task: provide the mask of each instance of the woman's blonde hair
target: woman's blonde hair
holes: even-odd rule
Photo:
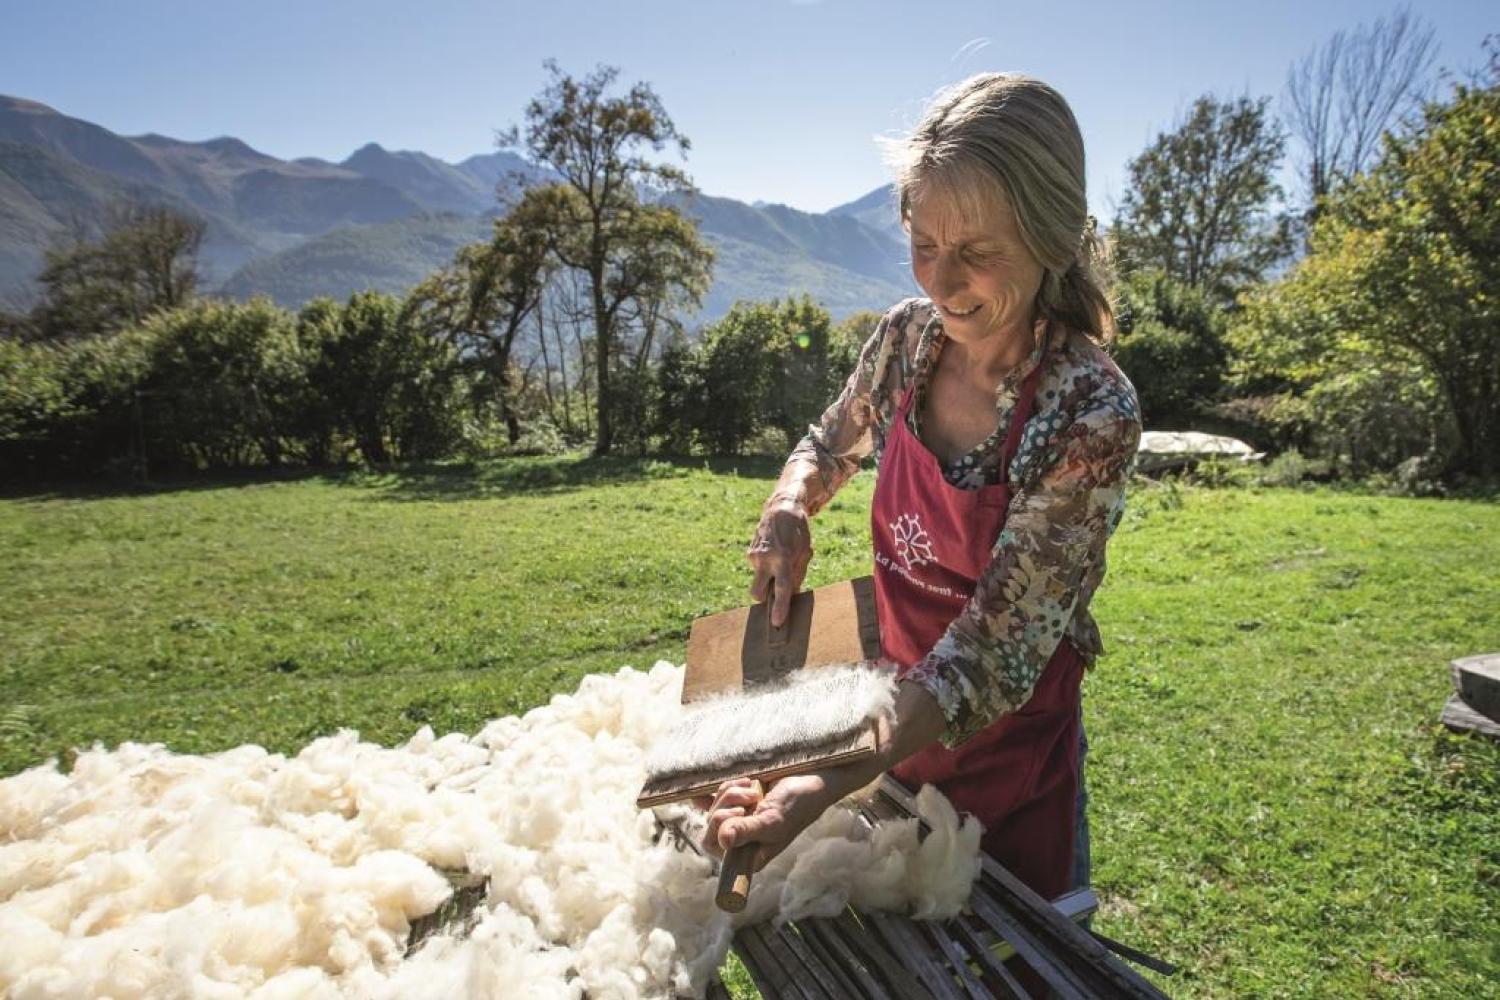
[[[982,218],[1000,206],[1012,209],[1023,241],[1045,271],[1036,302],[1039,312],[1104,344],[1115,332],[1114,309],[1109,293],[1113,273],[1107,250],[1087,212],[1084,148],[1077,121],[1063,97],[1044,82],[1016,73],[978,74],[937,95],[909,138],[882,142],[895,173],[901,221],[909,225],[912,204],[920,189],[952,201],[966,216]]]

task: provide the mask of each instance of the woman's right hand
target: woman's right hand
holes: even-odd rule
[[[792,595],[799,591],[813,553],[807,513],[800,504],[790,500],[778,500],[766,507],[747,552],[754,575],[751,588],[752,600],[765,603],[769,591],[773,593],[769,619],[773,628],[785,624]]]

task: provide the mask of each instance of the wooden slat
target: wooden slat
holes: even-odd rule
[[[913,1000],[936,1000],[928,989],[892,955],[878,939],[868,933],[859,923],[850,911],[847,910],[833,921],[848,943],[873,963],[872,967],[889,985],[896,996]]]
[[[800,995],[799,985],[810,994],[878,1000],[955,1000],[999,994],[1030,998],[993,948],[1012,948],[1064,1000],[1157,1000],[1165,995],[1076,925],[1071,918],[1097,908],[1097,898],[1087,891],[1075,892],[1049,904],[991,858],[981,854],[981,873],[970,896],[974,916],[932,925],[896,915],[845,913],[833,920],[810,918],[779,930],[765,926],[754,937],[743,930],[735,938],[757,983],[774,1000]],[[859,809],[866,822],[884,822],[916,816],[914,796],[887,776],[875,797]]]
[[[954,985],[950,972],[934,958],[920,934],[913,926],[913,922],[906,917],[875,913],[861,914],[863,924],[875,928],[898,952],[900,957],[909,962],[920,980],[941,1000],[962,1000],[962,995]]]
[[[861,990],[858,995],[873,1000],[896,1000],[871,970],[864,959],[855,951],[845,939],[842,930],[832,918],[811,918],[801,922],[810,926],[827,948],[838,955],[844,968],[858,980]]]
[[[939,947],[957,973],[971,997],[988,998],[989,993],[971,970],[964,950],[951,939],[942,925],[929,921],[922,921],[919,929]]]
[[[792,926],[789,925],[771,932],[775,939],[785,945],[808,977],[808,985],[816,985],[817,995],[826,997],[830,1000],[841,1000],[840,986]]]
[[[996,978],[1009,990],[1009,995],[1019,1000],[1030,1000],[1029,994],[1004,964],[1002,960],[980,936],[971,922],[974,918],[961,915],[948,922],[955,937],[965,943],[968,951],[989,976]]]
[[[1109,950],[1120,956],[1164,975],[1174,975],[1178,970],[1177,966],[1131,947],[1091,929],[1088,933]]]
[[[862,989],[853,970],[846,967],[838,952],[824,938],[815,919],[804,919],[796,923],[796,932],[803,942],[834,979],[838,987],[835,993],[836,997],[861,997],[867,995]]]
[[[1076,923],[1097,911],[1098,907],[1097,897],[1090,889],[1079,889],[1059,897],[1051,903],[1052,907],[1067,919]],[[987,951],[999,961],[1007,960],[1015,954],[1014,949],[1004,938],[983,929],[982,923],[976,931],[981,942],[987,946]],[[987,892],[986,885],[982,880],[978,880],[973,891],[978,892]]]
[[[976,894],[971,899],[971,908],[997,933],[1004,937],[1014,948],[1019,958],[1026,962],[1064,1000],[1086,1000],[1095,996],[1080,979],[1075,971],[1054,961],[1049,950],[1024,924],[993,900],[982,898]]]
[[[734,934],[735,949],[742,952],[742,960],[758,990],[766,1000],[779,1000],[798,997],[800,993],[795,990],[795,985],[788,982],[787,972],[777,961],[763,940],[758,927],[747,927]]]
[[[1103,981],[1098,988],[1103,990],[1106,984],[1112,985],[1121,996],[1141,1000],[1166,1000],[1165,995],[1137,971],[1114,956],[1080,926],[1065,918],[1031,889],[1003,867],[982,855],[985,860],[981,877],[991,882],[993,887],[1002,887],[1005,894],[1000,901],[1010,912],[1021,912],[1034,921],[1033,930],[1049,939],[1055,952],[1078,960],[1088,972]]]
[[[1041,943],[1017,918],[1006,912],[997,900],[987,898],[981,891],[971,893],[970,906],[994,931],[1009,942],[1020,957],[1059,993],[1063,1000],[1082,1000],[1086,995],[1076,973],[1059,967],[1051,958]],[[888,775],[880,784],[880,795],[890,800],[897,811],[916,816],[915,796]],[[981,878],[989,865],[998,866],[981,851]]]
[[[475,913],[488,897],[489,877],[464,870],[438,869],[453,889],[449,898],[434,911],[411,922],[404,954],[409,958],[431,937],[442,934],[452,934],[461,938],[466,937],[478,920]]]

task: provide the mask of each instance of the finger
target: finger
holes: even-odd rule
[[[780,823],[780,819],[765,813],[753,813],[747,816],[727,819],[718,827],[718,841],[723,850],[729,850],[739,844],[751,841],[762,840],[772,835],[776,826]]]
[[[723,852],[719,845],[720,828],[725,821],[743,816],[746,812],[741,807],[730,810],[726,810],[713,814],[704,832],[701,842],[702,846],[710,853],[716,856]]]
[[[803,551],[797,559],[791,573],[791,588],[794,593],[800,590],[813,554],[812,549],[808,548]]]
[[[727,808],[736,808],[753,809],[762,798],[751,789],[742,788],[726,789],[715,801],[710,812],[715,812]]]
[[[766,599],[767,591],[774,576],[774,572],[767,559],[761,558],[754,561],[754,575],[751,587],[752,600],[757,603],[763,603]]]
[[[709,830],[717,833],[719,828],[727,821],[744,817],[749,811],[745,807],[735,806],[714,811],[708,824]]]
[[[722,782],[716,791],[710,809],[717,805],[724,796],[753,789],[754,783],[753,779],[746,777],[742,777]]]
[[[775,627],[781,627],[787,620],[791,599],[800,581],[795,582],[790,579],[790,574],[783,572],[775,581],[774,603],[771,609],[771,624]]]

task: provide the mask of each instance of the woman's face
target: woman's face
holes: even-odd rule
[[[1030,336],[1036,300],[1045,271],[1024,244],[1011,207],[1002,202],[984,218],[965,218],[954,202],[937,193],[924,198],[919,188],[912,203],[909,217],[913,274],[917,282],[940,311],[946,333],[953,340],[973,346],[999,338]]]

